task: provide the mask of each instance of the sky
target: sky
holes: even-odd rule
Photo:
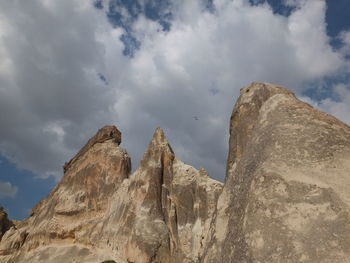
[[[0,0],[0,203],[13,219],[24,219],[35,204],[46,196],[63,175],[62,167],[103,125],[116,125],[122,132],[122,147],[128,150],[135,171],[157,125],[163,128],[177,157],[196,168],[204,167],[214,179],[223,181],[227,156],[229,119],[240,89],[254,81],[275,83],[289,88],[301,99],[350,125],[350,25],[348,0],[133,0],[29,0]]]

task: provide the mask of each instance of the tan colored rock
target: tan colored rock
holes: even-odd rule
[[[13,224],[8,218],[8,216],[3,207],[0,206],[0,242],[2,238],[6,231],[10,229],[11,226],[13,226]]]
[[[131,176],[131,191],[135,190],[136,199],[141,201],[136,208],[135,222],[130,230],[131,237],[127,245],[126,258],[129,262],[141,263],[146,262],[197,262],[203,251],[203,239],[207,232],[216,204],[217,197],[221,191],[222,185],[208,177],[205,171],[199,171],[175,158],[174,154],[162,130],[157,128],[152,140],[141,162],[140,168]]]
[[[350,127],[331,116],[319,111],[300,101],[289,91],[284,88],[266,83],[254,83],[250,86],[243,88],[233,111],[231,119],[228,163],[224,189],[218,200],[218,206],[207,243],[206,254],[201,262],[272,262],[350,262],[350,191]]]
[[[65,172],[83,155],[93,146],[97,143],[102,143],[108,140],[112,140],[118,145],[120,145],[121,141],[121,132],[114,126],[105,126],[99,130],[94,137],[91,138],[77,154],[76,156],[67,163],[65,163],[64,168],[64,172]]]
[[[102,128],[72,160],[66,168],[64,177],[47,198],[43,200],[33,209],[31,217],[8,231],[0,244],[0,262],[47,262],[49,256],[50,262],[98,262],[108,259],[113,259],[119,263],[196,262],[203,252],[203,239],[207,232],[222,185],[208,177],[205,171],[199,171],[177,160],[161,128],[157,129],[137,171],[130,175],[131,165],[127,152],[118,146],[120,142]],[[101,134],[108,134],[99,140]],[[115,127],[109,128],[115,131]]]
[[[198,170],[177,160],[161,128],[157,128],[138,169],[131,174],[131,163],[126,151],[120,148],[121,135],[115,126],[106,126],[99,131],[65,167],[64,177],[47,198],[43,200],[33,209],[31,217],[7,229],[0,242],[0,262],[8,263],[41,262],[59,263],[64,262],[97,262],[112,259],[119,263],[206,263],[231,262],[235,263],[268,262],[342,263],[350,260],[350,127],[331,116],[321,112],[300,101],[288,89],[267,83],[255,83],[243,89],[233,111],[230,124],[229,154],[227,164],[227,172],[224,185],[209,178],[204,169]]]
[[[26,222],[17,228],[7,232],[0,244],[0,255],[6,255],[10,262],[28,261],[30,257],[37,250],[45,251],[45,246],[48,251],[64,245],[69,251],[71,246],[76,245],[90,251],[87,255],[94,254],[92,262],[96,262],[96,258],[102,257],[91,252],[95,250],[95,245],[99,240],[99,232],[108,214],[114,194],[123,182],[129,175],[131,167],[130,159],[125,150],[118,147],[120,140],[120,132],[114,127],[105,127],[96,134],[70,162],[61,181],[53,190],[46,199],[42,200],[32,211],[32,216]],[[67,254],[63,249],[64,260],[58,257],[57,262],[66,262]],[[106,256],[113,256],[107,251]],[[73,250],[80,254],[79,249]],[[43,261],[48,259],[43,257]]]

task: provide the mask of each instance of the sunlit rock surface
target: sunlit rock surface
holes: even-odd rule
[[[204,170],[199,171],[175,158],[174,154],[162,130],[157,128],[138,170],[132,175],[130,159],[126,151],[119,147],[121,134],[115,127],[107,126],[99,131],[65,167],[65,174],[61,181],[48,196],[32,209],[32,216],[6,232],[0,244],[0,262],[48,262],[87,262],[99,262],[110,258],[119,262],[196,262],[203,252],[203,239],[207,234],[218,196],[222,188],[222,184],[209,178]]]
[[[131,174],[131,163],[127,152],[118,146],[121,142],[121,134],[115,126],[102,127],[87,143],[72,160],[65,164],[63,178],[47,197],[32,209],[31,217],[19,222],[11,222],[0,210],[0,262],[14,263],[35,262],[101,262],[110,258],[119,263],[229,263],[272,262],[339,263],[350,262],[350,127],[331,116],[321,112],[298,100],[293,93],[282,87],[266,83],[253,83],[243,89],[233,111],[230,123],[229,151],[224,185],[210,178],[204,169],[197,170],[177,159],[162,130],[157,128],[137,170]]]
[[[264,83],[254,83],[250,86],[243,88],[233,111],[230,124],[230,136],[227,172],[223,191],[219,198],[202,262],[350,262],[350,218],[349,214],[350,196],[350,127],[331,116],[317,110],[295,98],[294,94],[282,87]]]

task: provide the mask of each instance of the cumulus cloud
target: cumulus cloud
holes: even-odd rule
[[[341,40],[342,44],[342,46],[340,50],[342,54],[346,56],[346,55],[350,55],[350,31],[342,31],[339,35],[339,39]]]
[[[108,21],[106,14],[109,1],[101,1],[102,9],[95,8],[92,2],[42,0],[28,1],[1,1],[0,6],[0,106],[1,115],[0,146],[1,153],[22,168],[29,169],[43,176],[54,175],[59,177],[62,173],[60,168],[99,127],[105,124],[116,124],[123,133],[123,146],[127,148],[135,163],[141,157],[156,126],[163,127],[177,155],[185,161],[198,167],[204,165],[215,178],[223,179],[227,152],[228,122],[230,113],[241,87],[253,81],[267,81],[284,85],[299,93],[303,91],[307,82],[330,76],[344,70],[346,62],[344,53],[332,49],[326,32],[325,13],[326,8],[325,1],[301,1],[291,15],[287,17],[275,14],[268,4],[249,5],[249,1],[239,0],[214,0],[214,8],[208,9],[203,1],[172,1],[166,11],[171,10],[171,30],[165,31],[160,21],[149,19],[141,12],[128,26],[128,33],[141,44],[131,58],[123,55],[124,45],[122,38],[126,28],[112,26]],[[125,10],[120,10],[121,14],[128,15]]]
[[[109,105],[115,101],[110,94],[115,92],[99,80],[98,73],[105,71],[105,49],[108,44],[104,41],[106,33],[108,40],[114,41],[113,46],[107,50],[113,52],[113,58],[122,61],[122,45],[118,40],[118,31],[111,28],[104,15],[97,12],[92,8],[90,3],[83,4],[79,1],[42,1],[37,0],[29,2],[9,1],[1,2],[0,29],[1,27],[0,50],[0,108],[1,136],[0,145],[1,153],[21,167],[44,175],[59,174],[58,170],[65,160],[76,150],[95,128],[109,121],[111,113],[105,105]]]
[[[0,198],[5,197],[15,197],[17,193],[17,187],[12,185],[11,183],[7,182],[1,182],[0,180]]]
[[[311,98],[307,97],[301,98],[306,102],[321,110],[330,114],[341,120],[349,125],[350,125],[350,114],[349,116],[350,108],[350,85],[342,84],[337,84],[334,88],[334,92],[335,98],[329,98],[323,99],[319,101],[312,100]]]

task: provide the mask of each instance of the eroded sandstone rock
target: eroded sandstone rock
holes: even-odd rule
[[[16,224],[4,233],[0,243],[0,262],[12,263],[37,262],[97,262],[112,259],[119,263],[194,263],[303,262],[307,263],[350,262],[350,127],[331,116],[321,112],[298,100],[293,93],[282,87],[266,83],[255,83],[243,89],[233,111],[230,123],[230,137],[226,176],[224,185],[210,178],[204,169],[197,170],[177,159],[162,130],[157,128],[138,169],[132,174],[130,159],[126,151],[119,147],[121,135],[115,126],[107,126],[101,129],[64,168],[65,172],[61,181],[46,198],[33,208],[31,217]]]
[[[99,130],[94,137],[92,137],[76,155],[76,156],[69,161],[69,162],[65,163],[64,168],[64,172],[65,172],[82,156],[93,146],[97,143],[102,143],[108,140],[112,140],[118,145],[120,145],[121,141],[121,132],[114,126],[105,126]]]
[[[157,128],[150,144],[141,162],[140,168],[131,176],[130,192],[142,202],[136,203],[135,214],[128,222],[134,222],[130,229],[131,236],[126,247],[126,259],[130,262],[197,262],[203,252],[203,240],[207,233],[216,204],[217,197],[221,191],[222,184],[209,178],[205,171],[199,171],[175,158],[174,154],[162,130]]]
[[[331,116],[319,111],[300,101],[289,91],[284,88],[266,83],[254,83],[250,86],[243,88],[232,114],[230,126],[230,136],[227,172],[223,192],[220,196],[207,244],[206,254],[202,262],[350,262],[350,191],[350,127]]]
[[[6,231],[10,229],[11,226],[13,226],[13,224],[8,218],[8,216],[3,207],[0,206],[0,242],[2,238]]]
[[[40,262],[35,251],[55,250],[58,246],[63,250],[56,253],[64,257],[57,256],[57,262],[64,262],[69,259],[66,250],[71,250],[71,246],[76,244],[83,249],[90,250],[86,256],[92,257],[92,261],[96,262],[96,255],[99,259],[98,253],[94,251],[100,248],[95,246],[100,239],[100,232],[106,219],[109,215],[113,198],[125,179],[128,178],[131,168],[130,159],[125,150],[119,147],[120,139],[120,133],[115,127],[107,126],[98,131],[95,135],[70,162],[61,181],[52,191],[49,196],[40,202],[32,211],[32,216],[15,229],[7,232],[0,244],[0,255],[7,255],[9,262],[23,262],[34,259]],[[71,255],[73,259],[81,253],[79,249],[74,250],[78,255]],[[48,258],[42,257],[43,262]],[[106,256],[111,254],[107,251]]]
[[[161,128],[157,128],[138,170],[132,175],[130,159],[125,150],[119,147],[120,133],[116,132],[111,135],[110,130],[117,131],[116,127],[108,127],[100,130],[69,163],[62,179],[46,199],[42,200],[32,211],[32,216],[14,228],[6,232],[4,239],[0,244],[0,262],[46,262],[49,255],[51,262],[99,262],[106,259],[113,259],[119,262],[149,263],[172,262],[197,262],[203,252],[203,240],[208,230],[222,184],[209,178],[204,170],[199,171],[177,160]],[[113,134],[118,135],[116,140]]]

